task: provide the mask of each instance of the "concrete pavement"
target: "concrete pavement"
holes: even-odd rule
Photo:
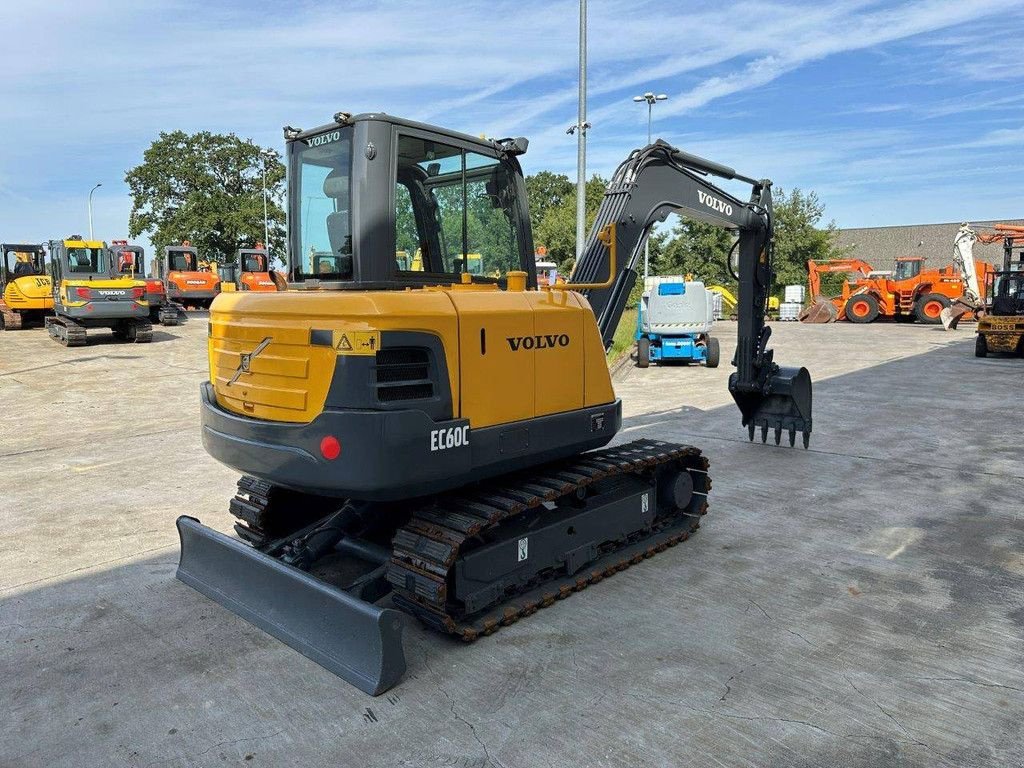
[[[749,444],[726,388],[735,325],[721,322],[722,368],[626,368],[617,389],[626,406],[622,441],[644,436],[694,443],[710,457],[714,484],[709,515],[695,538],[471,646],[449,641],[406,622],[407,678],[383,697],[368,697],[175,580],[177,514],[188,513],[222,530],[231,529],[226,507],[237,477],[204,454],[197,429],[197,386],[205,376],[206,319],[199,313],[186,326],[159,330],[152,345],[121,345],[101,337],[86,349],[61,349],[40,330],[0,334],[0,520],[0,695],[7,711],[0,723],[0,766],[191,766],[234,765],[431,766],[999,766],[1024,764],[1024,534],[1019,397],[1024,365],[1019,359],[974,359],[970,326],[950,335],[932,327],[774,324],[777,362],[807,365],[815,380],[815,428],[810,451]]]

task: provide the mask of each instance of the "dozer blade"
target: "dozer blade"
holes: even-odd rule
[[[382,608],[359,599],[228,536],[204,526],[194,518],[182,516],[176,520],[182,548],[176,578],[262,629],[368,694],[377,695],[394,686],[404,674],[406,666],[401,639],[401,614],[394,609]]]
[[[775,444],[780,444],[782,432],[788,433],[789,445],[794,446],[797,432],[801,433],[804,449],[808,448],[812,424],[812,384],[810,375],[806,368],[780,368],[772,375],[767,391],[739,391],[735,383],[738,375],[734,374],[730,377],[729,389],[741,411],[743,425],[747,427],[749,440],[753,440],[756,430],[760,429],[762,443],[766,442],[770,429],[774,432]]]
[[[799,314],[798,321],[806,323],[823,323],[836,322],[838,315],[838,311],[834,305],[830,300],[819,297],[813,301],[810,305]]]

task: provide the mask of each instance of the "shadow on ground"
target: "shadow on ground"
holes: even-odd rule
[[[735,407],[661,410],[626,419],[623,438],[649,437],[697,443],[712,460],[712,509],[697,537],[471,646],[450,642],[406,622],[407,679],[385,696],[370,698],[173,579],[178,545],[78,576],[7,592],[0,606],[0,691],[10,713],[0,731],[0,765],[76,765],[517,765],[999,766],[1023,762],[1021,714],[1024,710],[1024,524],[1018,515],[1024,466],[1019,450],[1019,418],[1008,418],[1006,406],[1019,396],[1020,360],[974,360],[968,343],[957,344],[830,379],[817,385],[812,450],[748,444]],[[182,512],[209,518],[220,511],[183,508]]]

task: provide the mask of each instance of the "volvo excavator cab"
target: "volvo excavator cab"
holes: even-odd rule
[[[86,345],[88,329],[109,328],[117,340],[139,343],[151,342],[152,329],[149,319],[149,306],[146,300],[146,282],[132,274],[119,273],[111,263],[106,242],[85,240],[78,234],[63,240],[51,240],[49,244],[54,304],[54,316],[46,318],[45,323],[51,337],[66,347]]]
[[[208,343],[210,379],[201,386],[202,440],[208,453],[244,475],[229,506],[239,538],[227,537],[186,516],[178,519],[182,553],[177,577],[361,688],[378,694],[397,682],[404,670],[400,610],[437,630],[472,641],[691,536],[707,508],[709,462],[696,447],[644,438],[606,449],[621,427],[621,403],[614,393],[605,354],[637,276],[635,268],[650,228],[672,211],[734,231],[738,234],[737,350],[729,388],[750,438],[801,434],[806,448],[811,429],[811,382],[807,370],[775,364],[764,319],[771,285],[772,185],[658,142],[630,153],[614,175],[571,280],[538,287],[526,190],[518,158],[528,147],[525,139],[486,140],[384,114],[337,115],[333,123],[308,131],[287,128],[289,288],[279,293],[222,293],[211,306]],[[751,197],[742,200],[709,183],[713,175],[748,184]],[[362,565],[342,580],[325,561]]]
[[[31,325],[43,325],[45,316],[53,310],[52,284],[45,267],[45,249],[42,245],[5,243],[1,246],[2,256],[0,263],[0,330],[16,330]]]

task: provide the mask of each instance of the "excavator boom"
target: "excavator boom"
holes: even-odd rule
[[[737,370],[730,376],[729,389],[740,409],[750,440],[758,428],[764,442],[772,429],[777,444],[785,430],[792,446],[799,431],[807,448],[811,431],[812,384],[806,368],[782,368],[773,361],[773,351],[767,347],[771,331],[765,320],[772,279],[772,232],[773,220],[771,182],[742,176],[731,168],[679,150],[661,140],[631,153],[616,171],[606,191],[583,254],[568,283],[592,284],[608,275],[608,250],[596,235],[610,225],[614,225],[621,262],[607,287],[582,290],[593,308],[604,343],[609,346],[637,276],[635,268],[651,226],[674,213],[738,232],[737,350],[733,362]],[[745,202],[708,181],[709,175],[750,184],[752,193]]]

